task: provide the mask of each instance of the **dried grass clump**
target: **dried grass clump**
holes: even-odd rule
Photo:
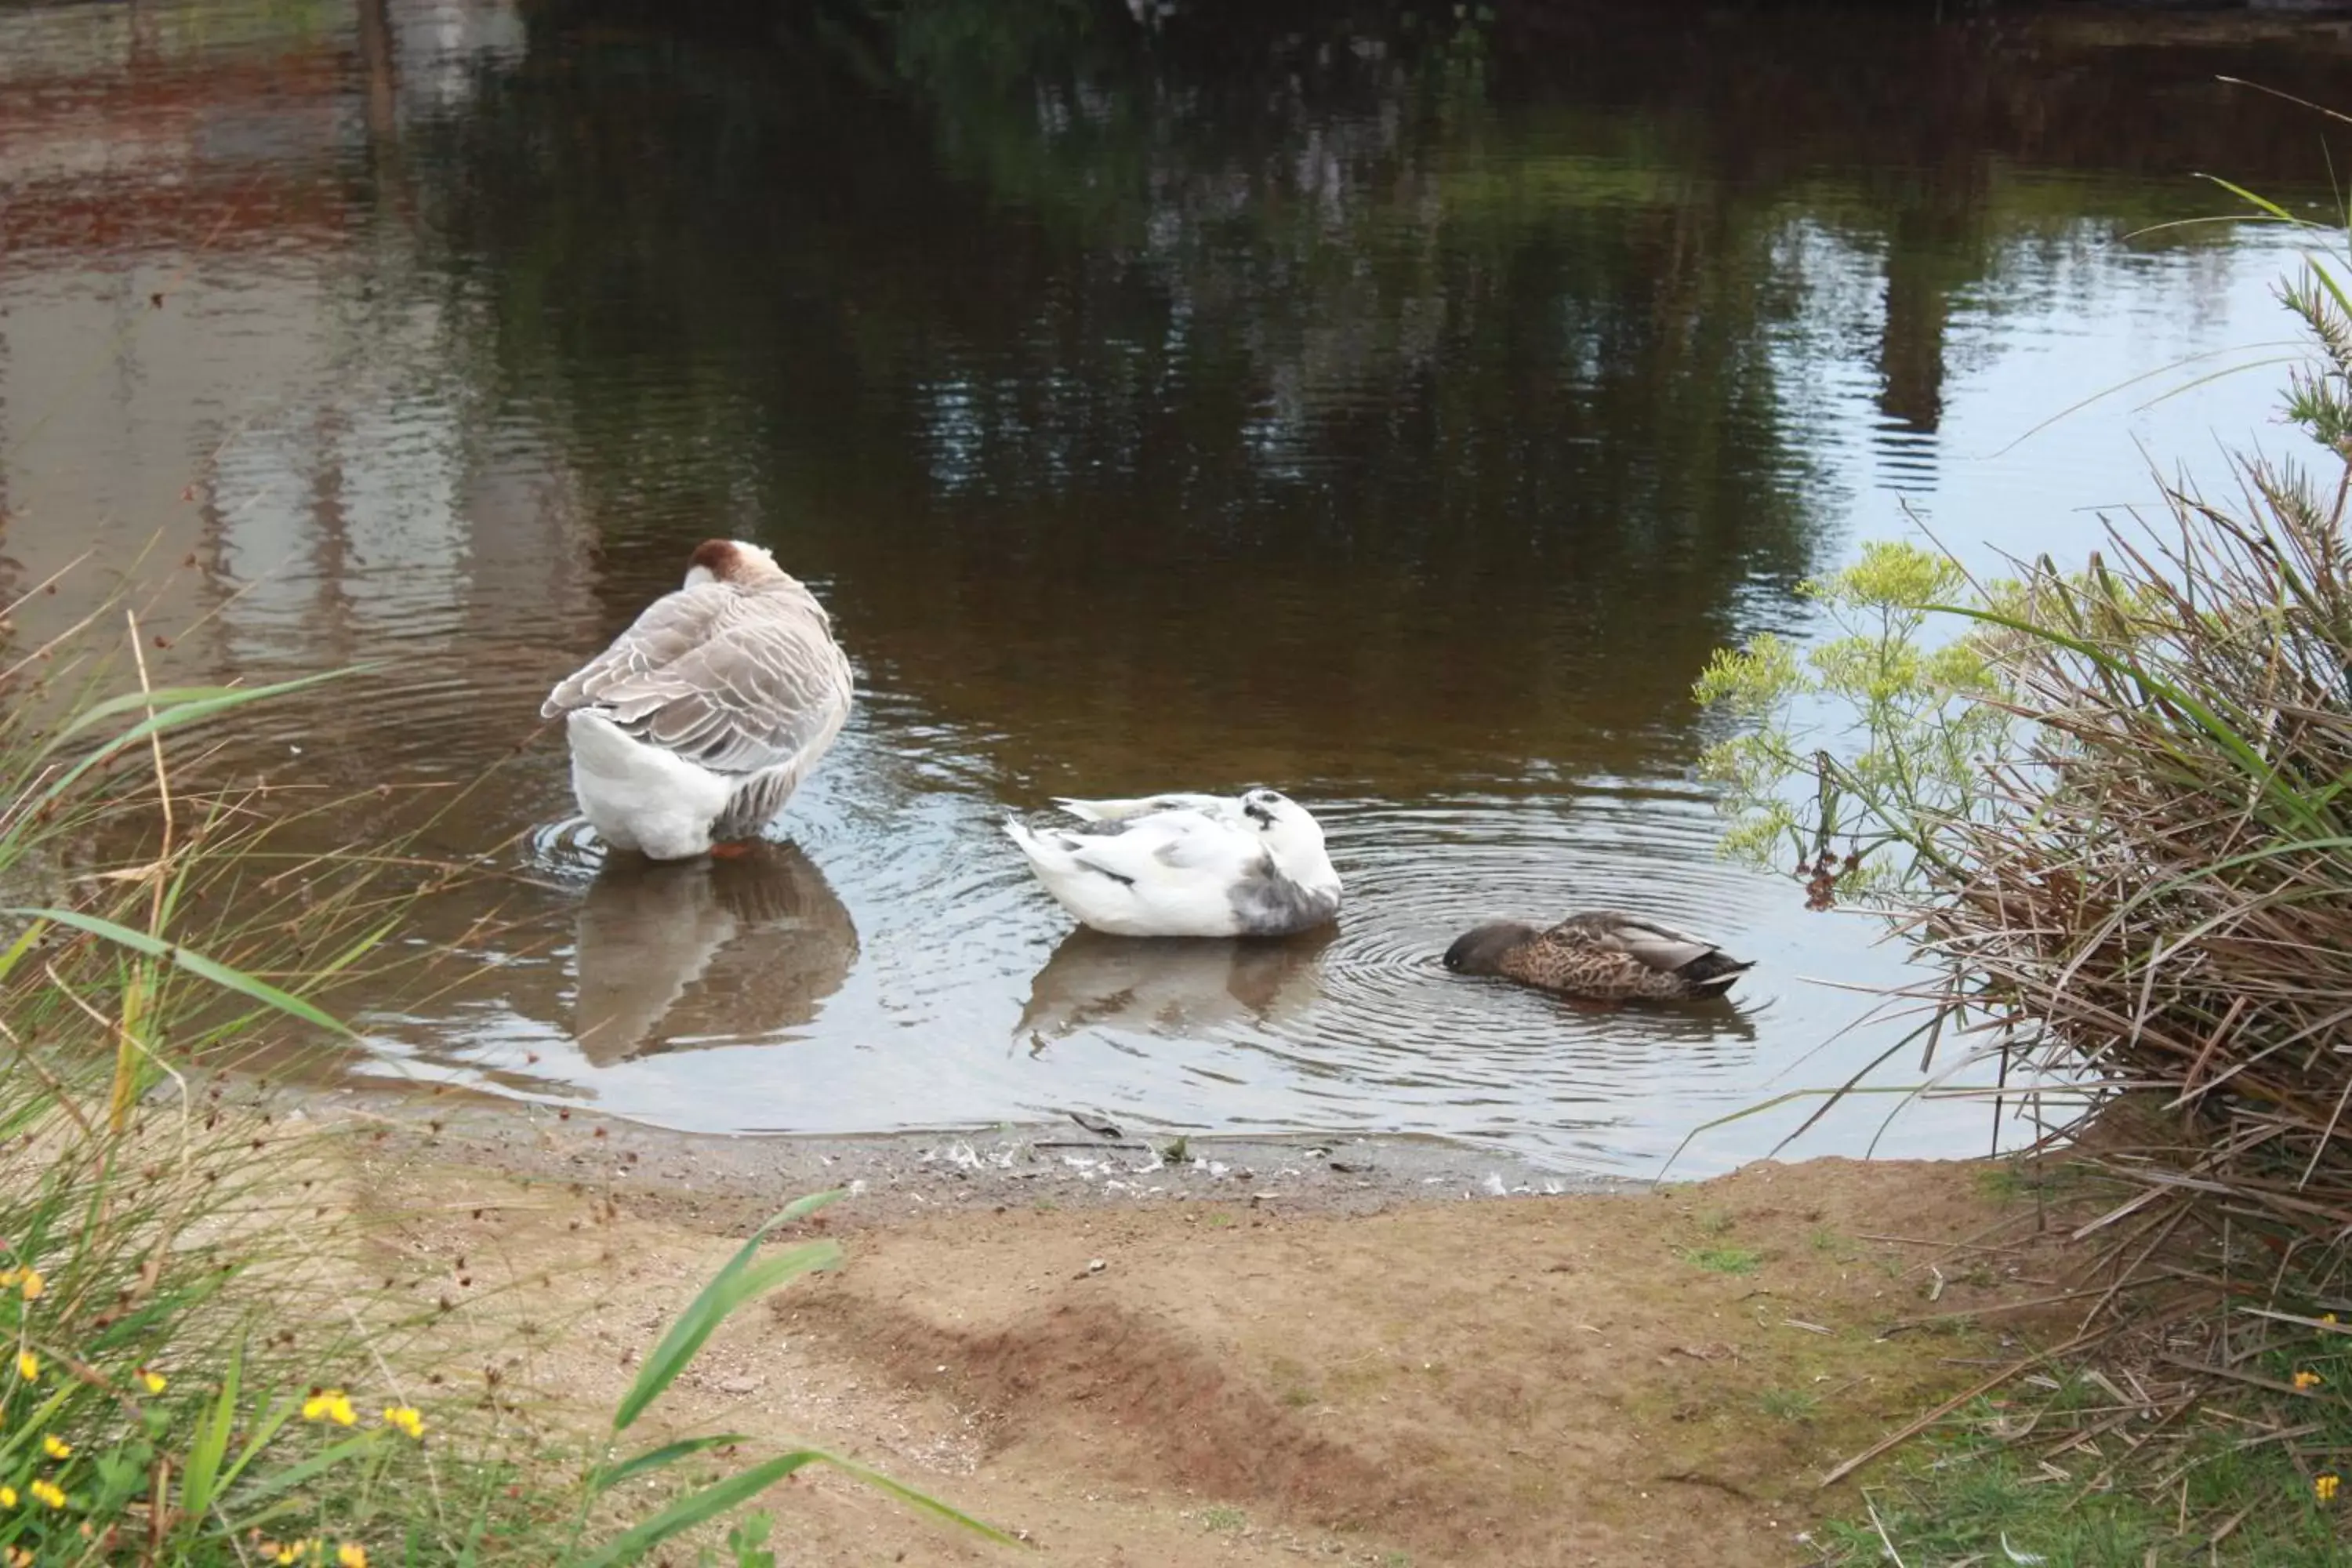
[[[2035,1307],[2080,1307],[2075,1333],[2012,1363],[1829,1472],[1824,1486],[2044,1364],[2097,1383],[2110,1401],[2057,1413],[2031,1484],[2074,1480],[2061,1517],[2094,1493],[2155,1485],[2185,1533],[2191,1513],[2210,1514],[2210,1552],[2266,1505],[2238,1495],[2252,1454],[2292,1469],[2303,1512],[2263,1516],[2263,1561],[2343,1561],[2336,1493],[2352,1473],[2352,291],[2346,287],[2344,211],[2325,229],[2226,186],[2315,246],[2281,300],[2306,328],[2309,353],[2290,375],[2284,409],[2305,459],[2240,457],[2226,505],[2172,485],[2156,519],[2114,529],[2080,572],[2039,558],[2000,583],[1977,583],[1948,555],[1887,541],[1807,587],[1827,630],[1802,648],[1766,636],[1714,657],[1695,692],[1727,725],[1701,763],[1730,826],[1727,854],[1793,872],[1814,908],[1855,901],[1885,914],[1937,973],[1887,999],[1884,1012],[1923,1013],[1926,1020],[1836,1089],[1796,1091],[1737,1114],[1822,1095],[1790,1142],[1924,1036],[1927,1082],[1892,1092],[1978,1095],[2027,1109],[2056,1159],[2032,1174],[2036,1207],[2019,1220],[2086,1246]],[[2002,1446],[2030,1429],[1996,1412],[1975,1422]],[[1990,1058],[2000,1068],[1996,1089],[1948,1087]],[[1930,631],[1956,617],[1966,635],[1938,643]]]
[[[2227,509],[2180,488],[2168,491],[2168,518],[2136,531],[2110,531],[2111,551],[2072,576],[2042,563],[1979,617],[2007,709],[2028,721],[2022,749],[1993,780],[1997,809],[1939,822],[1936,836],[1947,873],[1905,901],[1921,943],[1946,969],[1945,1014],[1999,1027],[2011,1074],[2090,1083],[2089,1110],[2057,1132],[2080,1135],[2097,1118],[2094,1158],[2135,1185],[2131,1199],[2080,1228],[2109,1240],[2118,1286],[2155,1282],[2352,1306],[2345,1247],[2352,1224],[2352,543],[2346,537],[2351,468],[2352,315],[2326,273],[2284,295],[2313,326],[2320,357],[2297,382],[2291,415],[2331,452],[2318,475],[2265,458],[2239,461],[2240,498]],[[2140,1115],[2110,1115],[2124,1096]]]

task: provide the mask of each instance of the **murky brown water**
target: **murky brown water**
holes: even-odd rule
[[[990,1122],[1093,1107],[1142,1127],[1392,1129],[1506,1142],[1563,1165],[1645,1172],[1697,1121],[1853,1071],[1893,1037],[1849,1026],[1899,965],[1859,921],[1804,914],[1797,887],[1717,862],[1688,686],[1714,645],[1809,620],[1791,586],[1868,538],[1928,527],[1964,552],[2069,547],[2149,488],[2139,448],[2212,468],[2216,436],[2272,442],[2275,371],[2206,381],[2284,335],[2267,292],[2289,253],[2263,230],[2168,226],[2221,207],[2196,169],[2314,201],[2326,170],[2311,117],[2213,81],[2223,71],[2325,97],[2352,51],[2329,26],[1719,16],[1573,4],[1263,24],[1052,5],[908,5],[887,26],[848,2],[664,33],[612,5],[415,2],[368,18],[335,5],[40,5],[0,14],[0,582],[20,587],[96,551],[26,630],[88,605],[103,581],[194,554],[158,612],[190,669],[254,679],[381,658],[371,683],[279,705],[245,751],[282,777],[350,784],[474,777],[534,729],[543,690],[676,580],[692,543],[717,531],[759,538],[825,597],[865,685],[854,725],[762,857],[739,865],[605,868],[572,827],[559,738],[548,736],[438,831],[447,849],[498,849],[516,880],[444,898],[420,931],[452,939],[494,902],[507,923],[470,984],[364,1011],[372,1073],[422,1075],[702,1129],[846,1131]],[[1266,782],[1317,807],[1350,892],[1338,931],[1277,947],[1126,943],[1074,934],[993,825],[1047,798]],[[1448,980],[1434,959],[1469,921],[1604,901],[1702,928],[1760,963],[1734,1008],[1675,1016],[1570,1014],[1537,996]],[[1906,1152],[1983,1148],[1982,1110],[1911,1109],[1893,1134]],[[1759,1153],[1793,1122],[1790,1109],[1706,1134],[1691,1172]],[[1805,1146],[1859,1151],[1886,1102],[1844,1113]]]

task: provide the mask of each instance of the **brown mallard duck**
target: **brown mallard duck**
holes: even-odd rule
[[[1574,913],[1546,931],[1522,922],[1493,922],[1475,928],[1455,941],[1444,957],[1444,967],[1457,973],[1496,976],[1589,1001],[1685,1000],[1720,995],[1753,962],[1734,959],[1709,942],[1634,916],[1603,910]]]

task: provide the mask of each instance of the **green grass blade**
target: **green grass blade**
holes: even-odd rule
[[[1851,1081],[1844,1085],[1791,1089],[1693,1126],[1653,1176],[1653,1182],[1663,1182],[1675,1163],[1701,1134],[1724,1126],[1731,1125],[1800,1100],[1824,1096],[1835,1100],[1849,1095],[1911,1094],[1916,1086],[1865,1086]]]
[[[616,1409],[613,1430],[624,1430],[672,1382],[716,1327],[751,1290],[770,1289],[794,1274],[837,1262],[840,1252],[831,1244],[811,1244],[831,1249],[828,1257],[779,1272],[767,1266],[758,1285],[745,1284],[745,1271],[751,1268],[761,1242],[776,1227],[805,1217],[845,1195],[838,1188],[797,1198],[761,1226],[686,1309],[647,1359],[635,1383]],[[812,1255],[805,1247],[782,1257],[796,1259]]]
[[[2306,265],[2317,284],[2330,298],[2339,310],[2352,317],[2352,300],[2332,269],[2318,257],[2305,255]]]
[[[0,983],[4,983],[18,963],[40,940],[47,929],[47,921],[37,920],[32,921],[5,952],[0,952]]]
[[[825,1451],[809,1451],[824,1463],[912,1507],[1007,1545],[1021,1544],[1012,1537],[930,1496],[857,1463]]]
[[[831,1205],[846,1195],[846,1189],[835,1188],[804,1195],[793,1201],[763,1225],[759,1234],[762,1235],[779,1226],[798,1221]]]
[[[481,1544],[488,1530],[492,1502],[490,1489],[486,1486],[479,1502],[469,1515],[464,1538],[460,1543],[451,1568],[473,1568],[479,1559]],[[410,1561],[417,1561],[417,1553],[413,1549],[408,1555]]]
[[[248,1434],[244,1446],[234,1459],[228,1463],[219,1484],[220,1489],[225,1493],[274,1440],[278,1433],[292,1418],[298,1402],[289,1397],[274,1405],[264,1415],[257,1429]]]
[[[11,1461],[16,1455],[30,1453],[36,1436],[71,1396],[73,1390],[69,1385],[58,1389],[21,1418],[19,1427],[0,1445],[0,1463]]]
[[[314,1477],[362,1453],[381,1439],[381,1430],[360,1433],[286,1468],[274,1470],[239,1492],[237,1500],[242,1507],[257,1504],[293,1489]],[[251,1521],[241,1521],[236,1528],[240,1532]]]
[[[2198,175],[2226,191],[2269,216],[2289,225],[2303,226],[2302,221],[2277,203],[2259,195],[2221,177],[2210,174]]]
[[[661,1542],[711,1520],[751,1499],[800,1468],[825,1457],[812,1450],[802,1450],[765,1462],[698,1491],[618,1536],[601,1550],[577,1564],[577,1568],[609,1568],[635,1562]]]
[[[53,752],[60,742],[120,713],[147,711],[158,713],[196,703],[211,703],[234,699],[240,702],[277,694],[288,687],[242,688],[221,686],[160,687],[124,693],[83,706],[55,728],[43,754]],[[315,677],[288,685],[310,684]]]
[[[215,1499],[215,1489],[233,1427],[245,1347],[240,1343],[232,1352],[218,1394],[211,1409],[199,1417],[181,1483],[183,1511],[199,1521],[208,1514]]]
[[[281,1497],[251,1513],[240,1516],[236,1528],[238,1531],[248,1534],[256,1533],[271,1521],[306,1513],[314,1513],[316,1507],[315,1500],[295,1497]]]
[[[58,776],[31,802],[36,807],[67,796],[85,775],[148,737],[211,718],[257,701],[286,694],[373,667],[359,666],[251,689],[233,689],[221,695],[182,702],[154,712],[103,742]],[[42,747],[36,757],[52,754],[65,741],[59,735]]]
[[[615,1410],[614,1430],[624,1430],[672,1384],[722,1321],[744,1300],[803,1274],[838,1263],[840,1247],[831,1241],[810,1242],[763,1260],[755,1260],[758,1248],[769,1229],[782,1219],[781,1215],[751,1237],[735,1257],[715,1275],[680,1315],[646,1360],[636,1379]]]
[[[176,966],[212,984],[337,1034],[352,1036],[348,1026],[315,1006],[270,984],[179,945],[94,915],[69,910],[11,908],[0,913],[70,926],[142,953],[168,960]]]
[[[1006,1545],[1020,1544],[1011,1537],[947,1504],[859,1464],[823,1450],[804,1447],[742,1471],[694,1494],[619,1536],[577,1568],[603,1568],[632,1562],[666,1539],[708,1521],[746,1502],[784,1477],[812,1462],[823,1462],[911,1507]]]
[[[406,916],[403,914],[394,916],[362,932],[341,951],[324,962],[316,963],[311,972],[315,982],[322,982],[338,974],[378,949],[405,924]]]
[[[1966,605],[1936,605],[1925,608],[2000,626],[2061,646],[2166,701],[2188,716],[2237,762],[2242,770],[2263,785],[2263,792],[2306,828],[2325,832],[2326,826],[2305,795],[2286,782],[2231,726],[2194,696],[2126,659],[2119,658],[2090,642],[2034,623]]]
[[[592,1489],[601,1492],[624,1481],[710,1448],[751,1440],[743,1435],[728,1433],[685,1439],[646,1450],[594,1473],[590,1483]]]

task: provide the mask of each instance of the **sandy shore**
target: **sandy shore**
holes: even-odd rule
[[[2017,1242],[2015,1188],[1968,1163],[1767,1163],[1692,1186],[1576,1188],[1500,1156],[1419,1140],[1193,1140],[1173,1161],[1146,1142],[1056,1126],[854,1140],[692,1138],[574,1113],[331,1094],[308,1102],[309,1118],[362,1123],[357,1188],[387,1221],[377,1233],[448,1306],[453,1351],[442,1397],[514,1398],[554,1423],[598,1424],[669,1319],[755,1225],[799,1193],[845,1186],[851,1194],[806,1226],[841,1238],[848,1260],[730,1321],[661,1408],[668,1423],[747,1433],[750,1451],[798,1439],[839,1448],[1024,1537],[1038,1562],[1074,1564],[1790,1564],[1811,1562],[1808,1527],[1856,1507],[1850,1488],[1816,1489],[1826,1468],[1975,1378],[2036,1331],[2028,1314],[1993,1310],[2050,1289],[2048,1259]],[[935,1524],[838,1477],[803,1472],[775,1503],[787,1561],[830,1564],[1029,1560]]]

